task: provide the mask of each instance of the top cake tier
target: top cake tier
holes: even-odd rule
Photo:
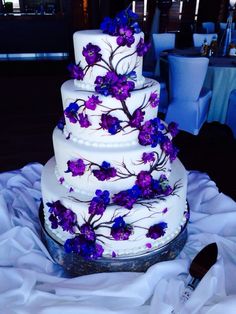
[[[73,38],[75,58],[75,63],[79,68],[78,79],[75,79],[74,83],[79,89],[93,91],[95,88],[95,82],[98,77],[102,77],[111,71],[119,74],[124,75],[134,82],[136,88],[140,88],[143,84],[145,80],[142,75],[143,59],[142,52],[139,53],[142,48],[144,40],[144,34],[141,32],[137,34],[133,34],[134,40],[132,44],[125,45],[121,45],[117,36],[112,36],[104,33],[100,30],[82,30],[74,33]]]

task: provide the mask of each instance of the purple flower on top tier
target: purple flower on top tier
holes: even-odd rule
[[[141,109],[137,108],[139,109],[136,109],[132,115],[131,120],[130,118],[129,125],[132,127],[139,128],[144,119],[145,111],[144,113]]]
[[[69,73],[70,71],[70,76],[75,79],[80,80],[82,80],[84,77],[83,69],[78,65],[72,64],[71,63],[68,67]]]
[[[159,104],[160,99],[159,98],[158,94],[156,92],[152,92],[149,99],[150,105],[154,108],[158,106]]]
[[[81,235],[82,234],[83,234],[86,240],[93,241],[97,240],[96,239],[96,236],[94,231],[92,227],[92,226],[87,223],[83,224],[80,228]]]
[[[95,110],[97,105],[101,104],[103,102],[101,101],[100,101],[98,96],[92,95],[92,96],[87,98],[89,99],[84,103],[86,108],[91,110]]]
[[[71,172],[72,174],[72,176],[82,176],[84,174],[86,166],[85,165],[83,160],[81,159],[77,159],[79,160],[69,160],[67,163],[68,167],[67,171],[64,172],[67,173]]]
[[[65,116],[68,118],[71,123],[76,123],[78,120],[77,114],[79,109],[79,107],[77,103],[73,102],[69,104],[69,105],[64,111]]]
[[[140,38],[140,40],[136,47],[137,55],[141,57],[145,55],[149,49],[150,49],[151,45],[150,43],[145,43],[143,38]]]
[[[96,243],[95,241],[91,241],[87,239],[86,238],[84,234],[80,234],[72,239],[69,239],[65,241],[64,247],[66,252],[69,253],[73,252],[78,254],[84,258],[84,259],[91,260],[95,260],[102,256],[104,250],[101,245]]]
[[[146,153],[145,151],[142,156],[142,159],[144,163],[145,164],[149,162],[151,162],[155,161],[155,157],[154,152]]]
[[[89,120],[88,119],[88,115],[83,113],[79,113],[78,115],[78,119],[79,123],[82,128],[89,128],[87,127],[91,126],[91,124]]]
[[[99,170],[94,170],[92,171],[94,175],[99,181],[103,181],[108,180],[111,178],[115,177],[117,174],[117,172],[115,168],[110,166],[110,163],[103,161],[102,165],[101,165]]]
[[[102,50],[96,45],[91,44],[93,43],[89,43],[85,48],[84,46],[82,53],[85,58],[88,65],[93,65],[98,62],[101,61],[102,56],[99,52]]]
[[[169,123],[168,128],[168,130],[173,137],[175,137],[179,132],[178,128],[178,124],[174,122],[170,122],[172,123]]]
[[[173,144],[171,140],[166,136],[164,136],[162,140],[161,146],[162,150],[166,153],[167,156],[169,156],[171,162],[175,160],[177,156],[178,152],[178,150]]]
[[[110,193],[106,190],[104,191],[98,190],[97,189],[95,193],[96,195],[91,201],[89,207],[89,214],[96,215],[102,215],[110,201],[109,194]]]
[[[146,237],[154,239],[154,240],[159,238],[165,235],[166,231],[165,230],[167,227],[167,223],[163,222],[161,222],[152,226],[148,229],[148,234],[147,232]]]
[[[122,191],[114,195],[112,200],[113,200],[114,203],[118,205],[128,209],[132,209],[133,206],[136,201],[141,195],[141,191],[139,187],[135,185],[132,188],[124,191]]]
[[[117,118],[107,114],[102,114],[101,118],[101,122],[100,125],[102,128],[103,129],[108,130],[109,133],[113,135],[115,134],[121,129],[120,122]]]
[[[51,221],[51,227],[54,229],[58,228],[58,226],[61,226],[64,231],[67,231],[73,234],[74,234],[74,228],[77,222],[77,218],[75,213],[61,204],[60,201],[58,201],[51,203],[47,203],[47,206],[49,206],[49,212],[51,213],[49,217],[49,221]]]
[[[103,32],[113,36],[119,36],[119,32],[120,28],[125,27],[129,27],[132,29],[132,33],[139,33],[142,31],[141,30],[138,23],[137,24],[138,16],[138,15],[130,10],[131,9],[127,9],[120,12],[116,15],[114,19],[108,18],[110,17],[105,17],[101,24],[100,28],[104,31]]]
[[[114,219],[114,223],[111,228],[111,236],[116,240],[128,240],[133,230],[132,226],[126,223],[125,222],[123,218],[123,217],[120,216]]]
[[[123,46],[132,47],[130,46],[134,43],[135,39],[133,35],[133,31],[130,27],[126,26],[119,28],[119,34],[116,41],[119,46]]]

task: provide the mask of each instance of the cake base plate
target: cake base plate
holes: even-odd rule
[[[122,258],[118,257],[112,258],[100,258],[96,260],[85,260],[76,253],[66,253],[63,246],[49,235],[44,226],[44,222],[43,205],[41,204],[39,211],[39,216],[42,229],[42,239],[46,246],[53,260],[64,268],[66,273],[70,276],[77,276],[105,272],[144,272],[151,266],[156,263],[174,259],[179,255],[185,244],[187,239],[187,220],[185,224],[178,235],[167,244],[159,248],[146,253],[134,256],[127,256]]]

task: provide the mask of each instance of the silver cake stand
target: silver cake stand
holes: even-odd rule
[[[42,229],[42,239],[46,246],[53,260],[64,268],[66,273],[70,276],[77,276],[105,272],[145,272],[149,267],[158,262],[170,260],[176,258],[185,245],[187,238],[187,225],[188,221],[186,221],[180,232],[175,238],[165,245],[153,251],[140,255],[121,258],[100,258],[96,260],[85,260],[76,253],[66,253],[63,246],[52,238],[45,229],[44,222],[43,205],[41,204],[39,211],[39,216]]]

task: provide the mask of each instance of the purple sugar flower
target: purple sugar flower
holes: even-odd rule
[[[96,236],[94,231],[92,227],[92,226],[87,223],[83,224],[80,228],[81,235],[82,234],[83,234],[86,240],[93,241],[97,240],[96,239]]]
[[[145,151],[142,156],[142,159],[144,163],[145,164],[149,162],[153,162],[155,161],[155,157],[154,152],[146,153]]]
[[[167,227],[167,223],[163,222],[161,222],[152,226],[148,229],[148,234],[147,232],[146,237],[154,239],[154,240],[159,238],[165,235],[166,231],[165,230]]]
[[[178,128],[178,124],[174,122],[170,122],[172,123],[169,123],[168,128],[168,130],[173,137],[175,137],[179,132]]]
[[[116,98],[116,99],[121,101],[126,100],[126,98],[130,97],[131,94],[129,93],[133,90],[134,90],[135,85],[134,82],[130,81],[129,80],[128,82],[126,77],[122,75],[123,76],[119,76],[119,81],[115,84],[111,86],[111,93],[112,97]]]
[[[128,209],[132,209],[133,206],[136,201],[141,195],[141,191],[139,187],[135,185],[130,189],[126,190],[125,190],[118,193],[114,195],[112,199],[114,203],[118,205]]]
[[[92,97],[88,97],[88,100],[84,103],[86,108],[91,110],[95,110],[97,105],[101,104],[103,102],[101,101],[100,101],[98,96],[92,95]]]
[[[79,159],[75,160],[69,160],[67,163],[68,169],[64,172],[67,173],[71,172],[72,174],[72,176],[82,176],[84,174],[86,167],[83,160],[82,159]]]
[[[166,136],[164,136],[162,140],[161,146],[162,150],[166,153],[167,156],[169,156],[171,162],[173,162],[176,158],[178,153],[178,149],[174,146],[171,140]]]
[[[163,173],[158,180],[153,180],[152,186],[156,196],[161,195],[167,196],[171,194],[173,192],[173,188],[169,185],[169,182],[167,178]]]
[[[64,248],[67,253],[69,253],[73,252],[78,254],[82,257],[87,260],[95,260],[102,256],[104,250],[100,244],[98,244],[94,241],[89,240],[83,235],[85,234],[80,234],[72,239],[67,239],[64,245]]]
[[[78,116],[78,121],[81,127],[84,128],[89,128],[87,127],[91,126],[91,124],[89,120],[88,119],[88,115],[83,113],[79,113]]]
[[[119,80],[119,78],[117,74],[113,71],[108,71],[105,76],[97,76],[95,82],[95,88],[96,92],[101,94],[105,96],[111,95],[111,86],[115,85]]]
[[[162,130],[165,128],[163,123],[161,122],[159,118],[155,118],[145,122],[140,129],[140,131],[138,137],[139,143],[144,146],[151,145],[151,147],[155,147],[159,144],[160,144],[164,135],[163,136]]]
[[[140,38],[139,44],[138,42],[136,49],[137,53],[138,56],[142,57],[146,54],[149,49],[150,49],[151,45],[150,43],[145,43],[143,38]]]
[[[96,46],[98,45],[92,45],[94,44],[90,43],[85,47],[84,46],[82,53],[86,60],[86,61],[90,66],[93,65],[98,62],[101,61],[102,56],[99,52],[101,51],[100,47]]]
[[[109,17],[105,17],[100,26],[100,29],[103,30],[104,33],[107,33],[111,35],[112,36],[118,35],[117,34],[117,25],[115,21],[116,20],[114,20]]]
[[[49,221],[51,221],[51,227],[54,229],[58,228],[58,226],[61,226],[64,231],[67,231],[74,235],[74,229],[77,222],[77,217],[75,213],[61,204],[60,201],[58,201],[51,203],[46,203],[49,207],[49,212],[51,213],[49,217]]]
[[[96,215],[102,215],[104,212],[110,201],[109,194],[110,193],[106,190],[104,191],[98,190],[97,189],[95,193],[96,195],[91,201],[89,207],[89,214]]]
[[[129,123],[129,124],[131,127],[140,128],[142,121],[143,123],[144,118],[145,112],[144,113],[141,109],[137,108],[139,109],[136,109],[132,115],[130,120]]]
[[[152,92],[150,96],[149,100],[151,107],[155,108],[156,107],[159,105],[159,97],[157,93],[156,92]]]
[[[110,163],[103,161],[102,165],[101,165],[99,170],[94,170],[92,171],[94,176],[100,181],[104,181],[114,177],[117,175],[117,172],[115,168],[110,166]]]
[[[152,178],[151,174],[147,171],[142,171],[137,175],[137,179],[135,183],[142,189],[143,188],[148,187],[150,186],[152,182]]]
[[[103,129],[108,130],[109,133],[113,135],[116,134],[121,128],[119,119],[108,114],[102,114],[101,118],[101,122],[100,125],[102,128]]]
[[[134,43],[135,39],[133,35],[133,31],[130,27],[126,26],[121,26],[118,31],[119,34],[116,41],[119,46],[123,46],[132,47],[130,46]]]
[[[65,116],[68,118],[71,123],[76,123],[78,120],[77,114],[79,109],[79,107],[77,103],[75,102],[70,103],[69,105],[64,111]]]
[[[118,36],[120,35],[119,31],[121,27],[129,27],[132,29],[133,33],[139,33],[142,31],[141,30],[138,23],[137,24],[138,16],[138,15],[130,10],[131,9],[127,9],[120,12],[116,15],[114,19],[108,18],[110,17],[105,17],[101,24],[100,28],[104,31],[103,32],[113,36]]]
[[[132,233],[133,229],[131,225],[125,223],[125,222],[122,216],[120,216],[114,219],[114,223],[111,228],[111,236],[116,240],[128,240],[129,238]]]
[[[72,64],[71,63],[68,67],[68,69],[70,73],[71,78],[77,79],[78,80],[82,80],[84,77],[83,69],[78,65]]]

